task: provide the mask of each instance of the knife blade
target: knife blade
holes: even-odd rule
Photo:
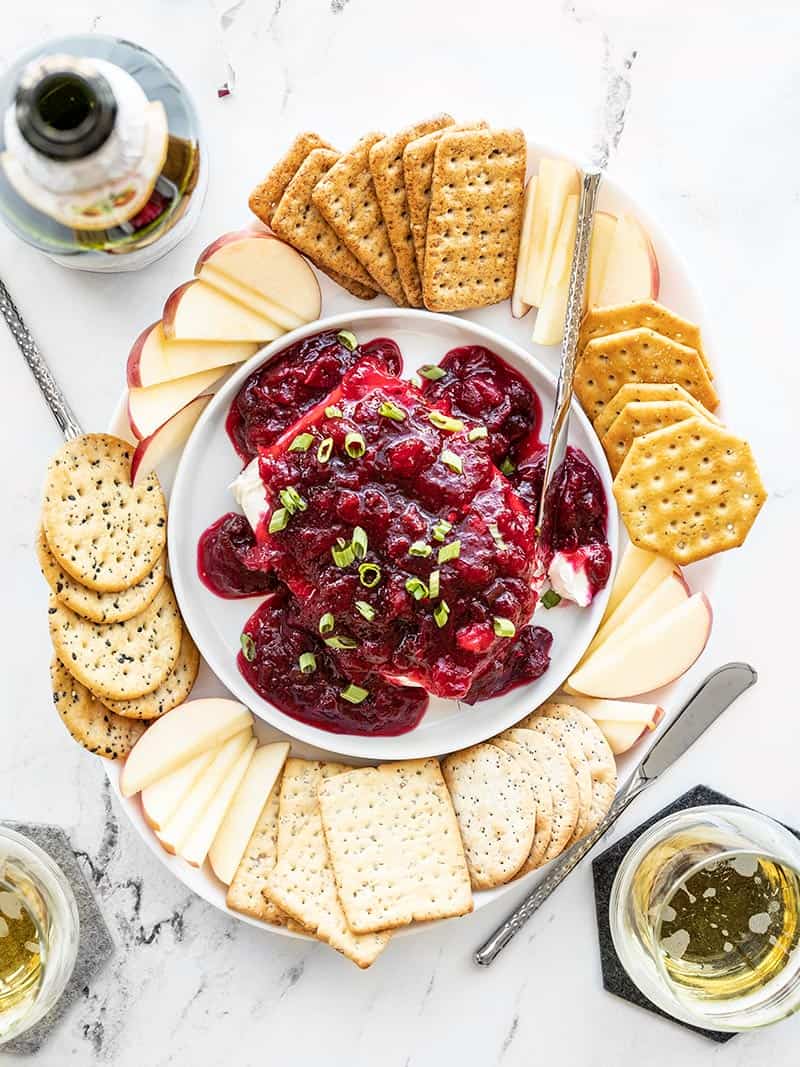
[[[749,664],[733,662],[720,667],[706,678],[654,745],[619,792],[605,818],[587,835],[575,844],[554,866],[548,874],[474,954],[475,963],[488,967],[525,924],[593,847],[616,822],[629,805],[653,781],[679,758],[737,698],[757,681],[757,672]]]

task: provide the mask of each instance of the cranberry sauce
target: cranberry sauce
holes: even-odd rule
[[[542,676],[548,668],[553,637],[547,629],[537,626],[528,626],[521,630],[517,638],[509,644],[507,652],[492,663],[487,670],[474,681],[464,701],[471,705],[481,700],[500,695],[521,684],[532,682]]]
[[[342,341],[336,331],[325,331],[307,338],[289,347],[256,371],[246,380],[232,403],[226,424],[228,434],[238,454],[245,462],[249,462],[261,448],[269,446],[302,414],[314,406],[340,382],[345,372],[364,357],[393,374],[399,374],[402,369],[402,356],[397,345],[389,339],[375,339],[353,349]]]
[[[198,544],[197,559],[198,574],[205,585],[218,596],[228,599],[234,599],[264,594],[275,590],[277,584],[274,575],[261,569],[255,538],[247,520],[240,514],[228,513],[218,520],[202,534]]]
[[[521,375],[491,351],[481,346],[474,345],[456,348],[448,352],[437,367],[445,376],[434,380],[426,379],[422,387],[431,406],[441,407],[444,401],[453,413],[483,424],[489,430],[491,454],[498,466],[505,459],[516,464],[518,450],[527,439],[537,438],[541,420],[541,406],[536,392]]]
[[[431,410],[419,390],[364,363],[347,374],[340,388],[260,457],[260,472],[271,507],[260,528],[262,557],[297,598],[297,620],[314,634],[325,628],[322,619],[333,617],[326,630],[349,674],[359,665],[389,678],[410,678],[438,696],[465,697],[474,679],[498,659],[531,615],[537,599],[532,580],[536,563],[534,517],[493,464],[487,439],[469,440],[471,425]]]
[[[367,671],[343,670],[335,655],[321,639],[295,623],[298,613],[290,595],[283,591],[261,605],[245,625],[244,632],[252,641],[242,640],[245,647],[238,657],[238,666],[245,679],[259,694],[293,718],[319,728],[337,733],[390,736],[407,732],[418,724],[427,709],[428,695],[422,688],[389,684],[380,675]],[[300,656],[304,658],[305,673],[300,667]]]

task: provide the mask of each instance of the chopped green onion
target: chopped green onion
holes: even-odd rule
[[[371,563],[362,563],[359,567],[359,578],[361,585],[367,588],[372,588],[378,585],[381,580],[381,569],[377,564]]]
[[[312,674],[316,669],[317,665],[314,653],[308,652],[300,654],[299,661],[299,669],[304,674]]]
[[[322,636],[333,632],[335,625],[335,619],[332,613],[328,612],[321,617],[318,624],[319,632]]]
[[[370,622],[374,620],[376,614],[375,610],[368,602],[361,600],[355,601],[355,606],[357,610],[366,620]]]
[[[553,608],[560,602],[562,598],[558,593],[551,589],[549,589],[541,596],[541,602],[544,608],[549,609]]]
[[[355,553],[352,545],[345,542],[343,538],[338,538],[336,545],[332,546],[331,553],[333,560],[337,567],[342,568],[347,568],[355,561]]]
[[[413,577],[406,580],[405,587],[411,596],[416,600],[426,599],[429,594],[428,586],[418,578]]]
[[[296,511],[305,511],[308,505],[293,486],[280,490],[279,497],[282,503],[290,515],[294,515]]]
[[[459,540],[455,540],[441,547],[438,552],[437,562],[442,564],[459,558],[461,545]]]
[[[468,434],[468,439],[470,442],[474,442],[478,440],[488,438],[488,429],[484,426],[477,426],[470,430]]]
[[[498,548],[503,549],[508,547],[504,541],[498,526],[495,522],[494,523],[489,524],[489,530]]]
[[[507,638],[511,638],[515,636],[516,632],[516,627],[512,621],[503,617],[495,616],[493,619],[493,626],[495,634],[500,637]]]
[[[351,683],[345,689],[340,691],[340,696],[344,699],[353,704],[361,704],[369,695],[369,691]]]
[[[343,414],[341,410],[338,406],[334,405],[328,405],[324,410],[326,417],[331,418],[342,418]]]
[[[444,431],[451,432],[457,432],[463,430],[463,421],[449,417],[438,411],[434,410],[429,413],[428,419],[431,423],[438,428]]]
[[[360,559],[364,559],[366,555],[368,544],[368,540],[366,532],[362,527],[356,526],[353,531],[351,544],[355,558]]]
[[[459,475],[463,473],[463,467],[461,458],[456,454],[449,450],[445,449],[442,453],[440,459],[450,470]]]
[[[326,436],[319,446],[317,452],[317,459],[320,463],[325,464],[330,460],[333,448],[333,438]]]
[[[280,508],[273,511],[268,526],[268,532],[271,534],[279,532],[285,529],[288,523],[289,513],[287,509]]]
[[[446,535],[452,530],[452,524],[444,520],[440,520],[433,526],[432,535],[435,540],[441,542],[445,541]]]
[[[431,546],[422,541],[416,541],[411,544],[408,550],[408,554],[417,557],[426,558],[431,555],[432,550]]]
[[[365,440],[362,434],[357,432],[349,432],[345,438],[345,452],[352,458],[360,458],[365,454],[366,448]]]
[[[500,469],[503,474],[507,476],[513,473],[516,469],[515,465],[511,461],[508,457],[505,457],[500,465]]]
[[[354,351],[358,345],[357,339],[354,333],[348,330],[342,330],[337,335],[337,340],[350,351]]]
[[[325,644],[329,647],[341,650],[351,650],[358,647],[358,642],[354,639],[346,635],[336,635],[325,639]]]
[[[310,433],[303,433],[294,438],[288,449],[289,452],[306,452],[313,442],[313,435]]]
[[[445,376],[446,372],[440,367],[432,365],[424,365],[419,368],[419,374],[428,380],[435,381],[439,380]]]
[[[421,389],[423,384],[421,377],[417,373],[413,373],[410,379],[410,383],[416,388]]]
[[[406,412],[391,401],[385,401],[380,404],[379,409],[379,414],[394,421],[403,422],[406,418]]]
[[[431,599],[435,599],[439,597],[440,593],[440,574],[439,570],[433,570],[429,576],[429,594]]]
[[[240,637],[240,643],[243,655],[248,662],[253,662],[256,654],[256,649],[255,642],[249,633],[242,633]]]
[[[443,628],[446,624],[449,618],[450,610],[446,601],[442,600],[434,607],[433,616],[436,624],[439,628]]]

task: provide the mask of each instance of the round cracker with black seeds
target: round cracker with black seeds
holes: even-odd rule
[[[541,732],[555,744],[559,751],[569,762],[574,772],[579,798],[579,815],[569,845],[573,844],[588,832],[592,803],[592,778],[579,742],[572,732],[561,729],[559,724],[554,724],[548,719],[542,718],[538,711],[519,722],[519,726]]]
[[[494,738],[489,742],[512,756],[521,767],[532,788],[536,804],[536,817],[534,838],[529,855],[517,876],[523,875],[542,866],[552,833],[553,804],[548,777],[543,768],[528,751],[516,742],[501,738]]]
[[[52,594],[48,609],[50,633],[56,654],[75,677],[100,699],[129,700],[141,697],[157,689],[171,672],[178,658],[183,628],[179,610],[168,579],[154,600],[143,613],[127,621],[109,624],[98,624],[82,618],[62,604]]]
[[[113,713],[94,698],[90,691],[73,677],[58,658],[54,657],[51,666],[51,676],[54,704],[63,722],[73,739],[93,754],[112,760],[125,759],[146,728],[146,723],[123,718]]]
[[[78,582],[60,566],[50,550],[42,527],[37,533],[36,550],[41,571],[51,590],[63,604],[82,617],[98,623],[108,623],[126,621],[145,610],[161,589],[166,575],[166,553],[162,553],[151,572],[139,583],[126,590],[112,593],[102,593],[84,586]]]
[[[178,658],[172,671],[156,690],[136,699],[124,701],[115,701],[108,698],[103,700],[104,705],[117,714],[126,718],[148,720],[156,719],[184,702],[190,694],[198,673],[200,660],[199,652],[186,628],[184,627]]]
[[[552,818],[551,837],[542,861],[547,862],[560,854],[570,843],[579,815],[579,800],[575,774],[568,760],[560,754],[556,745],[543,734],[526,728],[514,727],[503,733],[500,737],[517,743],[530,753],[547,775],[552,801]]]
[[[62,568],[84,586],[102,592],[119,592],[138,584],[151,572],[164,550],[166,541],[166,505],[157,476],[153,471],[137,486],[131,484],[132,445],[110,434],[88,434],[66,443],[50,461],[45,482],[42,522],[50,550]]]

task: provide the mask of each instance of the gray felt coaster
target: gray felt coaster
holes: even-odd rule
[[[602,973],[604,988],[612,994],[657,1014],[716,1043],[724,1043],[735,1037],[735,1033],[723,1032],[696,1027],[675,1019],[660,1009],[641,993],[625,971],[617,955],[610,932],[609,907],[611,888],[618,869],[624,857],[635,841],[656,822],[680,810],[712,804],[744,805],[704,785],[698,785],[658,812],[593,860],[592,866]],[[786,828],[800,839],[800,832],[790,827]]]
[[[80,941],[74,970],[61,998],[50,1012],[29,1030],[2,1047],[0,1051],[21,1054],[32,1054],[38,1051],[60,1020],[114,953],[115,945],[87,881],[76,859],[67,834],[58,826],[47,824],[28,824],[4,821],[3,825],[28,837],[47,853],[62,870],[70,884],[76,900],[80,922]]]

